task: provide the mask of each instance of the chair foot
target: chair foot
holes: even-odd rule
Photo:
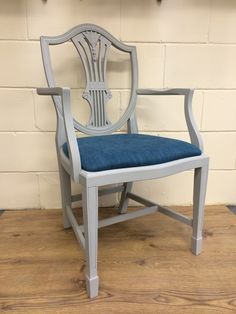
[[[193,254],[198,255],[201,253],[202,245],[203,226],[204,210],[205,199],[207,182],[208,170],[208,164],[200,168],[196,168],[194,172],[194,186],[193,209],[193,222],[192,245],[192,250]]]
[[[89,297],[89,298],[93,298],[97,297],[98,293],[99,283],[99,278],[100,277],[96,276],[92,278],[88,278],[86,275],[86,285],[87,293]]]
[[[201,253],[202,247],[202,237],[197,239],[193,237],[192,236],[191,249],[193,254],[195,255],[199,255]]]

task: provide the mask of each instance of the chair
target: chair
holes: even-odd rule
[[[85,253],[86,259],[86,284],[88,296],[92,298],[97,296],[99,284],[97,269],[98,228],[148,214],[160,212],[192,227],[193,231],[191,247],[193,253],[197,255],[201,252],[204,207],[208,170],[208,158],[203,152],[202,140],[194,121],[191,108],[192,104],[193,90],[187,89],[138,89],[138,72],[136,50],[134,46],[127,45],[119,41],[102,28],[91,24],[83,24],[73,28],[64,34],[56,37],[41,37],[41,46],[43,62],[49,88],[37,88],[38,95],[51,95],[55,106],[57,117],[56,143],[61,189],[64,228],[72,227],[79,242]],[[192,143],[156,136],[138,134],[138,130],[135,113],[136,99],[138,95],[183,95],[186,121]],[[54,79],[49,49],[49,45],[58,45],[71,40],[78,52],[82,61],[86,77],[86,87],[82,97],[87,101],[91,111],[91,116],[86,126],[72,118],[70,100],[70,89],[66,87],[56,87]],[[135,194],[131,192],[133,182],[143,180],[157,179],[194,168],[193,215],[192,219]],[[106,70],[108,51],[111,46],[129,55],[131,66],[132,82],[130,99],[126,110],[121,118],[116,122],[112,124],[107,115],[106,105],[111,97],[111,92],[108,88],[106,76]],[[121,197],[117,216],[98,221],[98,196],[121,191]],[[72,203],[82,199],[83,212],[83,225],[78,224],[72,210]],[[129,198],[145,206],[145,208],[127,212]],[[82,186],[82,195],[71,195],[71,179]],[[120,129],[127,124],[127,133],[123,134],[114,132]],[[76,135],[76,130],[89,135],[78,139]],[[98,190],[101,186],[114,185],[111,187]]]

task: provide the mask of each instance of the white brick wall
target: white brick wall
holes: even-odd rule
[[[195,89],[193,108],[197,123],[202,133],[206,152],[211,157],[207,200],[207,204],[236,204],[235,182],[236,178],[236,2],[232,0],[164,0],[160,3],[155,0],[85,0],[81,1],[75,0],[14,0],[8,1],[0,0],[0,142],[1,146],[0,163],[0,208],[45,208],[60,207],[60,196],[54,139],[55,131],[55,113],[50,97],[39,97],[35,92],[35,87],[46,85],[41,59],[39,36],[61,34],[77,24],[88,22],[97,24],[105,28],[119,39],[137,46],[139,65],[139,87],[190,87]],[[181,97],[148,97],[140,96],[137,105],[137,113],[140,130],[147,134],[157,134],[189,140],[183,114],[183,105]],[[66,44],[60,51],[56,46],[52,51],[54,58],[53,64],[58,85],[67,85],[72,87],[73,111],[82,123],[86,122],[89,114],[86,106],[82,106],[81,95],[85,83],[80,61],[72,45]],[[135,184],[134,190],[163,204],[190,204],[192,200],[192,172],[188,172],[157,181],[141,182]],[[111,120],[115,121],[124,112],[129,96],[129,72],[123,54],[111,51],[108,71],[113,97],[108,106]],[[115,197],[101,199],[101,205],[111,205],[117,201]],[[73,190],[79,190],[74,185]]]

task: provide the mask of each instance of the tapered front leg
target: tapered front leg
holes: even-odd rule
[[[84,227],[85,243],[86,265],[86,284],[88,296],[92,299],[98,295],[99,279],[97,275],[97,258],[98,236],[98,187],[83,187],[82,195],[83,203],[83,213]]]
[[[196,168],[194,174],[194,185],[193,208],[193,226],[192,243],[191,247],[193,254],[197,255],[201,253],[202,245],[203,222],[204,217],[204,213],[205,199],[207,183],[208,171],[208,165],[207,165],[200,168]]]

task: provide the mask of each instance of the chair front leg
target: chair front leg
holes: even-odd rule
[[[193,254],[197,255],[201,253],[202,245],[203,222],[204,217],[204,213],[205,199],[207,183],[208,173],[208,165],[207,165],[200,168],[196,168],[194,172],[194,185],[193,208],[193,226],[192,243],[191,247]]]
[[[66,206],[72,207],[71,206],[71,181],[70,176],[65,170],[59,162],[59,173],[60,179],[61,197],[62,201],[63,219],[63,225],[65,229],[71,227],[71,224],[67,216],[66,211]]]
[[[84,187],[83,185],[82,189],[83,215],[84,226],[85,244],[86,266],[86,284],[88,296],[92,299],[98,295],[99,279],[97,275],[97,257],[98,235],[98,187]]]

